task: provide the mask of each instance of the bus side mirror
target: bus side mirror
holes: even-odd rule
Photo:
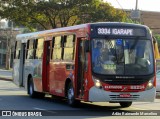
[[[86,40],[85,43],[85,52],[89,52],[90,47],[89,46],[89,40]]]

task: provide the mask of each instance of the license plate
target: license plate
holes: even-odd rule
[[[122,98],[127,98],[131,97],[131,94],[120,94],[119,96]]]

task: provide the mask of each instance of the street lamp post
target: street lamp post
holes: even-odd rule
[[[136,3],[135,10],[139,9],[138,8],[138,0],[136,0]]]
[[[138,11],[138,0],[136,0],[135,10],[132,10],[131,13],[131,18],[136,22],[141,22],[141,14],[139,9]]]

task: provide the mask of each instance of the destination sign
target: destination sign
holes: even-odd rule
[[[131,28],[107,28],[99,27],[101,28],[97,28],[97,34],[100,35],[111,35],[126,36],[145,36],[145,33],[143,29],[137,29],[133,28],[135,29]]]

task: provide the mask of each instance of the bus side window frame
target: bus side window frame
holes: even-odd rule
[[[50,60],[54,59],[53,58],[53,52],[55,40],[55,37],[53,35],[52,41],[51,54]]]
[[[15,42],[14,53],[14,59],[16,59],[16,53],[17,41]]]
[[[27,40],[25,52],[26,52],[25,56],[26,54],[25,58],[27,59],[28,55],[29,44],[29,40]]]
[[[14,58],[15,59],[19,59],[20,57],[21,44],[21,42],[20,41],[16,41],[15,45]],[[18,56],[17,54],[18,51]]]

